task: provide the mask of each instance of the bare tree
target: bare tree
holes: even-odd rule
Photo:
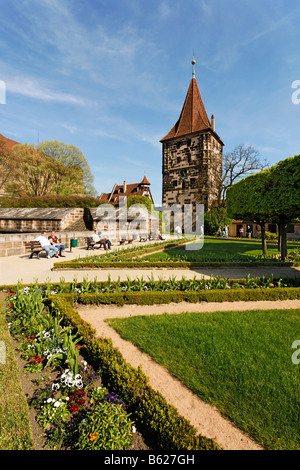
[[[226,194],[227,189],[230,187],[240,179],[256,172],[261,171],[269,167],[269,163],[265,160],[262,160],[258,151],[252,145],[246,146],[240,143],[230,152],[225,154],[223,158],[223,170],[222,177],[219,178],[218,193],[217,197],[219,206],[225,206]]]
[[[0,193],[5,192],[5,187],[8,181],[10,176],[12,176],[10,170],[10,158],[8,150],[5,145],[3,141],[0,141]]]

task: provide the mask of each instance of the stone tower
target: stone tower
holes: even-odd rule
[[[204,204],[205,210],[209,210],[217,199],[218,189],[218,183],[222,175],[223,143],[215,131],[215,121],[214,116],[209,120],[202,100],[195,76],[195,62],[193,58],[193,75],[179,119],[167,135],[161,140],[163,164],[162,169],[163,177],[162,200],[163,204],[200,204]]]

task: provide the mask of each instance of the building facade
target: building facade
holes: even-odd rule
[[[178,204],[182,206],[186,204],[204,204],[205,210],[209,210],[214,204],[217,199],[219,185],[222,176],[223,142],[215,131],[215,120],[213,115],[209,121],[202,99],[195,76],[195,63],[193,59],[193,75],[179,119],[167,135],[161,140],[162,146],[162,202],[167,205]]]
[[[119,185],[115,184],[110,193],[102,193],[100,196],[100,203],[108,203],[118,207],[120,197],[143,196],[147,196],[151,201],[153,205],[154,203],[153,198],[151,193],[150,186],[151,185],[146,176],[144,176],[143,180],[139,183],[128,184],[125,180],[123,185]]]

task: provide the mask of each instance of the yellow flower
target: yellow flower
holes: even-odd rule
[[[270,287],[274,287],[274,284],[272,283],[270,283]]]
[[[98,438],[98,437],[97,433],[93,434],[94,433],[90,433],[90,441],[92,442]]]

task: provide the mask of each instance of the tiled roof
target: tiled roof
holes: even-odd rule
[[[21,144],[17,142],[7,138],[1,134],[0,135],[0,141],[4,142],[4,143],[8,149],[12,149],[15,145],[19,145]]]
[[[175,137],[180,137],[189,134],[207,129],[211,129],[211,124],[208,118],[201,96],[196,79],[192,78],[186,97],[182,110],[181,114],[178,121],[168,134],[160,141],[162,142],[171,139]]]
[[[144,189],[142,189],[142,186],[146,185],[150,186],[150,183],[145,175],[143,179],[140,183],[129,184],[125,183],[126,185],[126,191],[124,191],[124,185],[115,185],[111,193],[102,193],[100,197],[100,201],[115,204],[119,204],[119,197],[143,196],[144,192]],[[151,193],[149,187],[150,199],[152,199]]]

